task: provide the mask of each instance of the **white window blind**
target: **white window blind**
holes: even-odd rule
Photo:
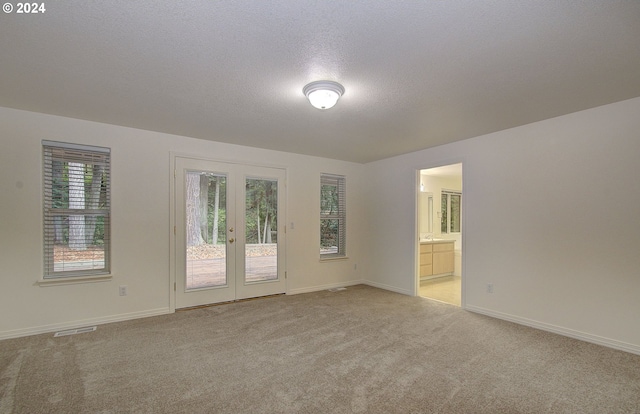
[[[110,149],[105,148],[47,141],[43,141],[43,192],[44,264],[44,278],[49,279],[66,277],[100,275],[109,273],[110,269]]]
[[[320,232],[321,233],[320,248],[321,257],[325,258],[346,256],[346,181],[344,176],[333,175],[329,174],[321,174],[321,181]]]

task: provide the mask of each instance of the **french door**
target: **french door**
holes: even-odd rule
[[[284,275],[284,230],[285,226],[284,207],[285,170],[281,169],[210,161],[190,158],[175,157],[175,221],[176,309],[286,292],[286,283]]]

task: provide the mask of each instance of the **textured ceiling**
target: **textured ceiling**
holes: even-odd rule
[[[359,162],[367,162],[488,133],[605,104],[640,96],[640,0],[504,0],[340,1],[336,0],[210,1],[102,1],[46,1],[46,13],[26,15],[0,13],[0,106],[29,110],[211,140]],[[324,111],[313,109],[301,92],[307,82],[323,79],[334,80],[343,84],[347,92],[334,108]]]

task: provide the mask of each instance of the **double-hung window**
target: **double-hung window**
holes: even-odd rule
[[[106,148],[47,141],[43,141],[43,217],[44,239],[44,279],[105,275],[110,272],[110,149]]]
[[[321,258],[346,257],[346,182],[344,176],[325,174],[321,174],[320,213],[320,252]]]
[[[441,233],[461,233],[461,193],[456,191],[443,190],[441,194]]]

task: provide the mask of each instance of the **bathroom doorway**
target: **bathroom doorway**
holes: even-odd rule
[[[462,180],[462,164],[458,163],[434,168],[419,170],[418,205],[418,243],[419,261],[417,279],[417,292],[419,296],[459,306],[462,304],[462,236],[463,228],[462,199],[463,195]]]

